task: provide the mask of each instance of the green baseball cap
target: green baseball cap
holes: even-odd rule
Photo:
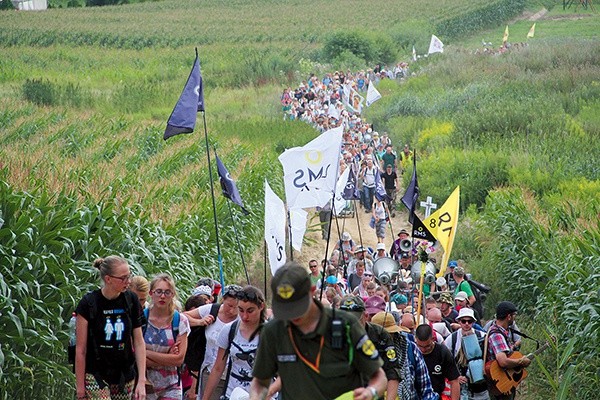
[[[309,308],[311,300],[311,290],[312,284],[308,272],[305,268],[294,262],[288,262],[277,270],[271,282],[271,289],[273,294],[272,301],[272,308],[275,319],[284,320],[289,320],[298,318],[305,314]]]

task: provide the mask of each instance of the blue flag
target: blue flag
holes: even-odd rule
[[[186,133],[193,133],[196,122],[197,112],[204,111],[204,104],[203,85],[198,54],[196,48],[196,56],[194,64],[182,93],[170,116],[163,136],[164,140],[176,135]]]
[[[228,171],[217,155],[215,155],[217,164],[218,173],[223,195],[230,200],[241,207],[242,211],[246,214],[249,212],[244,208],[242,200],[240,194],[236,185],[234,181],[231,177]]]
[[[376,168],[375,181],[375,192],[374,194],[376,198],[380,201],[387,201],[389,198],[384,187],[379,168]]]
[[[404,195],[401,200],[404,205],[408,208],[409,212],[409,221],[412,225],[413,219],[415,207],[418,200],[419,194],[420,192],[417,179],[416,158],[416,150],[413,156],[413,171],[411,180]]]
[[[357,179],[353,166],[349,166],[350,170],[347,182],[342,195],[342,198],[346,200],[355,200],[360,199],[360,193],[357,187]]]

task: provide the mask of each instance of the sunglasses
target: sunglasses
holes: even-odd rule
[[[237,298],[238,293],[242,291],[242,287],[238,285],[228,285],[223,289],[222,296],[224,298],[228,296],[230,297]]]
[[[238,300],[254,302],[262,302],[262,298],[261,300],[256,293],[252,292],[246,292],[242,290],[242,291],[237,292],[235,296]]]
[[[309,268],[315,268],[318,266],[316,265],[309,265]]]
[[[165,297],[170,297],[175,293],[169,289],[165,290],[159,289],[155,289],[157,290],[153,290],[153,294],[158,295],[156,296],[160,297],[163,295],[165,295]]]
[[[459,321],[460,323],[469,324],[473,324],[474,322],[474,320],[472,319],[460,319]]]

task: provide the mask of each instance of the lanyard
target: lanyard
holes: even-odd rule
[[[291,342],[296,353],[301,360],[309,367],[318,374],[320,373],[319,364],[320,366],[320,359],[322,351],[324,344],[324,336],[321,336],[319,350],[315,362],[313,363],[304,357],[299,350],[295,342],[291,327],[292,326],[288,326],[288,331]]]

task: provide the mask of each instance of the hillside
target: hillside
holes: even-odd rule
[[[418,170],[422,196],[432,196],[439,205],[457,185],[461,186],[461,218],[452,258],[463,259],[476,278],[494,287],[488,302],[511,299],[522,307],[523,328],[540,339],[552,334],[560,340],[530,371],[524,399],[596,397],[600,328],[595,290],[600,284],[600,225],[600,16],[596,11],[563,7],[544,0],[548,13],[537,16],[535,37],[526,37],[534,21],[528,19],[542,8],[537,2],[444,0],[440,2],[335,0],[331,2],[183,0],[168,0],[113,7],[50,10],[38,13],[0,11],[0,309],[0,326],[7,340],[0,347],[0,399],[59,398],[72,394],[73,382],[65,354],[66,323],[79,297],[98,282],[90,266],[93,258],[113,253],[125,255],[136,273],[170,272],[177,277],[179,290],[185,296],[199,275],[217,275],[218,268],[203,128],[163,142],[163,128],[191,67],[197,45],[205,84],[206,118],[209,140],[238,183],[250,216],[233,207],[238,229],[234,233],[226,201],[216,190],[226,281],[243,281],[237,237],[257,284],[262,285],[263,185],[265,178],[282,198],[284,190],[277,156],[287,148],[302,145],[318,135],[307,123],[283,121],[278,100],[284,86],[296,86],[310,74],[373,67],[358,55],[349,55],[333,64],[321,52],[332,31],[356,31],[359,39],[383,38],[393,43],[399,60],[410,61],[412,45],[423,56],[433,32],[446,44],[445,52],[410,62],[411,77],[403,81],[384,80],[378,87],[384,97],[364,112],[364,118],[390,134],[395,144],[408,143],[418,150]],[[324,243],[317,232],[310,232],[299,261],[325,256]],[[507,23],[510,31],[511,50],[497,54]],[[358,237],[355,220],[343,219],[339,226]],[[394,231],[406,226],[406,215],[400,212],[393,221]],[[364,213],[360,213],[362,234],[373,238]]]

